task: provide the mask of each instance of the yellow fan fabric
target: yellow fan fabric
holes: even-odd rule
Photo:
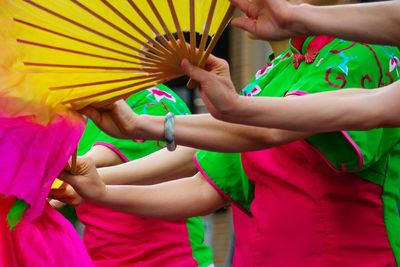
[[[72,0],[0,0],[0,51],[2,55],[0,59],[0,100],[10,100],[14,104],[0,108],[3,113],[11,115],[29,113],[39,114],[43,121],[54,113],[67,108],[78,109],[90,104],[102,105],[135,92],[183,75],[179,66],[183,57],[189,58],[193,63],[198,64],[205,51],[200,52],[188,48],[179,41],[185,41],[198,48],[201,44],[192,43],[188,40],[182,40],[183,33],[192,31],[212,37],[225,27],[233,10],[228,0],[88,0],[84,1]],[[206,51],[208,43],[204,40],[203,45]]]

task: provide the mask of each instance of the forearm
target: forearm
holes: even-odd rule
[[[86,157],[91,158],[95,163],[96,167],[100,168],[101,167],[112,166],[117,165],[123,163],[123,161],[115,152],[108,148],[104,146],[94,146],[83,156]]]
[[[208,214],[222,207],[226,204],[225,200],[216,192],[208,182],[201,178],[201,174],[198,174],[191,178],[186,178],[161,184],[146,186],[108,186],[105,194],[99,199],[94,200],[96,203],[110,207],[112,209],[145,217],[149,217],[167,219],[178,219]]]
[[[234,113],[227,115],[224,119],[237,123],[242,123],[265,127],[271,127],[291,130],[315,132],[322,132],[342,130],[363,130],[388,125],[394,125],[398,116],[394,116],[389,121],[388,116],[395,113],[399,108],[400,96],[396,87],[399,87],[400,81],[384,88],[374,90],[356,89],[343,90],[314,94],[298,97],[274,98],[251,98],[243,97],[239,99],[237,110],[238,114]],[[236,116],[241,113],[243,116]]]
[[[200,115],[178,116],[175,119],[175,141],[180,145],[201,149],[223,152],[235,152],[252,151],[267,148],[296,140],[296,139],[305,138],[307,134],[290,133],[280,130],[256,127],[234,124],[221,121],[215,119],[209,114]],[[133,130],[132,134],[137,135],[145,139],[164,140],[164,117],[157,117],[142,115],[139,119]]]
[[[193,157],[196,149],[186,147],[178,146],[174,152],[169,152],[168,150],[164,149],[158,151],[140,159],[116,166],[102,168],[98,169],[100,176],[105,183],[111,185],[144,185],[155,184],[180,178],[193,176],[197,171],[197,170],[193,162]]]
[[[320,7],[308,5],[301,5],[297,7],[298,11],[294,12],[292,26],[299,34],[314,35],[329,35],[345,39],[363,42],[385,44],[400,45],[400,32],[398,28],[400,24],[400,1],[385,1],[387,2],[377,3],[348,5],[328,6]]]

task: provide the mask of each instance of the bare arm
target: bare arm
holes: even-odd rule
[[[363,130],[388,126],[400,126],[400,81],[385,87],[376,90],[354,89],[320,93],[298,97],[274,98],[257,98],[239,97],[237,104],[237,108],[224,115],[220,115],[222,119],[237,123],[241,123],[266,127],[271,127],[301,131],[320,132],[342,130]]]
[[[229,123],[217,120],[207,113],[202,115],[193,115],[177,116],[175,119],[175,140],[179,145],[201,149],[223,152],[236,152],[251,151],[270,147],[286,143],[309,136],[309,134],[272,129],[262,128]],[[164,123],[165,117],[142,115],[136,115],[132,111],[123,101],[118,101],[112,109],[103,112],[90,108],[86,108],[85,113],[91,117],[101,129],[114,137],[128,139],[164,140]]]
[[[400,1],[387,1],[379,3],[375,3],[348,5],[327,6],[323,7],[304,4],[300,5],[294,5],[282,0],[232,0],[230,1],[248,15],[237,18],[233,21],[233,25],[243,29],[265,40],[283,40],[294,36],[317,35],[328,35],[350,40],[372,43],[400,45],[400,31],[397,29],[400,24]]]
[[[178,180],[154,185],[144,186],[107,186],[106,193],[101,197],[95,200],[98,203],[123,212],[130,213],[141,216],[169,219],[175,219],[206,215],[213,212],[227,204],[223,197],[219,195],[217,191],[204,179],[199,172],[195,176]]]
[[[399,28],[400,22],[400,1],[386,1],[386,2],[362,4],[319,7],[306,5],[300,6],[298,12],[295,13],[293,24],[301,24],[305,28],[305,32],[311,35],[328,35],[350,40],[362,42],[383,44],[400,45],[400,32]]]
[[[123,163],[123,160],[115,153],[110,149],[104,146],[94,146],[83,156],[92,158],[95,162],[97,168],[101,167],[112,166],[117,165]]]
[[[208,114],[200,115],[180,116],[176,117],[175,132],[175,138],[178,144],[191,147],[213,151],[226,152],[238,152],[258,150],[291,142],[292,141],[305,138],[310,134],[303,133],[249,126],[229,123],[217,120],[212,117]],[[164,131],[164,117],[142,116],[132,130],[132,133],[146,133],[146,136],[152,139],[163,139]]]
[[[65,184],[60,188],[50,190],[49,197],[53,199],[49,203],[54,207],[58,209],[63,207],[67,204],[75,206],[80,205],[83,201],[81,196],[76,193],[70,184]],[[93,163],[94,167],[111,166],[121,164],[123,161],[119,156],[110,149],[106,147],[102,146],[93,146],[84,156],[85,158],[90,159]]]
[[[101,177],[101,178],[106,184],[113,185],[139,185],[154,184],[181,178],[193,176],[197,171],[196,167],[193,162],[193,157],[196,149],[186,147],[178,146],[176,150],[172,153],[166,150],[167,149],[160,150],[140,159],[115,166],[97,169]]]
[[[197,169],[193,162],[193,158],[195,151],[194,149],[185,147],[179,147],[172,153],[164,149],[156,152],[138,160],[125,163],[122,160],[114,151],[106,147],[99,145],[91,148],[82,158],[92,161],[98,171],[100,177],[105,184],[116,185],[147,185],[154,184],[186,177],[191,177],[197,173]],[[82,203],[82,199],[70,185],[57,189],[53,189],[50,193],[50,197],[58,200],[53,200],[51,204],[60,208],[64,205],[58,201],[72,205],[78,205]]]
[[[222,121],[215,119],[209,114],[193,115],[177,116],[175,119],[175,139],[178,145],[213,151],[226,152],[236,152],[253,151],[283,144],[299,139],[306,138],[309,134],[235,124]],[[144,115],[136,115],[124,101],[118,101],[109,109],[103,110],[87,107],[82,112],[89,117],[105,132],[114,137],[126,139],[164,140],[164,123],[165,117]],[[186,59],[182,63],[183,69],[190,77],[200,82],[200,92],[207,103],[207,107],[211,113],[215,109],[213,101],[219,102],[220,97],[219,92],[223,95],[232,95],[221,89],[225,87],[230,88],[229,92],[234,91],[233,85],[230,77],[228,64],[223,60],[212,56],[208,59],[206,68],[210,71],[209,72],[190,65]]]
[[[97,172],[93,160],[81,158],[78,160],[77,175],[73,175],[67,170],[60,175],[60,179],[73,186],[78,193],[86,199],[99,204],[107,206],[113,209],[141,216],[169,219],[175,219],[208,214],[227,204],[226,202],[210,184],[204,180],[201,174],[199,173],[192,177],[155,185],[143,186],[105,186],[101,180]]]

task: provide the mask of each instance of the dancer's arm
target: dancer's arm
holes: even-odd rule
[[[306,138],[309,134],[248,126],[233,124],[217,120],[208,114],[196,115],[176,116],[175,121],[175,139],[177,144],[184,146],[208,150],[224,152],[239,152],[256,150],[270,147],[290,142],[299,139]],[[135,115],[124,101],[118,101],[111,110],[101,111],[89,108],[84,111],[103,131],[118,138],[131,139],[158,140],[164,140],[164,123],[165,117],[161,116]]]
[[[199,173],[192,177],[155,185],[143,186],[105,186],[101,180],[97,172],[93,161],[86,159],[78,159],[78,173],[75,177],[67,171],[63,172],[60,176],[61,179],[73,186],[78,193],[86,199],[99,204],[107,206],[113,209],[141,216],[169,219],[176,219],[208,214],[226,205],[226,201],[219,194]]]
[[[400,126],[400,81],[382,88],[374,90],[358,89],[351,89],[312,94],[300,97],[270,98],[265,97],[261,98],[238,97],[235,108],[224,114],[214,114],[218,117],[227,121],[257,126],[269,127],[300,131],[323,132],[342,130],[365,130],[374,128]]]
[[[229,75],[227,64],[212,55],[207,62],[207,71],[192,65],[186,59],[182,63],[182,67],[185,73],[200,84],[199,91],[208,109],[214,117],[224,121],[261,127],[276,128],[298,131],[314,132],[358,129],[356,130],[370,129],[376,127],[400,125],[399,116],[400,81],[377,90],[355,89],[350,89],[327,92],[298,97],[292,96],[284,98],[260,97],[242,97],[237,94]],[[219,72],[218,69],[225,69]]]
[[[361,42],[400,45],[400,32],[397,27],[400,23],[400,1],[388,1],[377,3],[347,5],[327,6],[323,7],[304,4],[300,5],[294,5],[282,0],[255,0],[251,1],[243,0],[232,0],[230,1],[248,15],[233,20],[233,25],[243,29],[265,40],[283,40],[295,36],[320,35],[328,35]]]
[[[193,157],[196,150],[191,148],[178,146],[176,150],[172,153],[165,149],[160,150],[140,159],[115,166],[107,167],[98,169],[101,178],[106,184],[113,185],[143,185],[154,184],[186,177],[192,177],[197,171],[196,167],[193,162]]]
[[[108,148],[104,146],[93,146],[85,155],[85,157],[89,157],[93,159],[97,168],[111,166],[117,165],[123,163],[123,161],[115,152]]]
[[[110,185],[146,185],[155,184],[186,177],[190,177],[198,173],[193,161],[195,150],[187,147],[178,147],[176,151],[172,153],[164,149],[153,153],[143,158],[133,161],[125,163],[122,160],[115,152],[108,148],[100,145],[96,145],[82,157],[86,160],[90,160],[94,163],[103,182]],[[71,205],[81,205],[82,199],[70,185],[58,189],[52,189],[49,195],[49,197]],[[116,164],[103,165],[106,162]]]
[[[209,114],[204,114],[200,115],[192,115],[176,116],[174,130],[176,143],[180,145],[200,149],[223,152],[238,152],[258,150],[290,142],[295,140],[307,138],[310,134],[242,125],[225,122],[215,119]],[[103,131],[116,138],[125,139],[164,140],[164,126],[165,116],[136,115],[124,101],[119,101],[106,110],[96,109],[89,107],[81,111],[91,118]],[[183,61],[183,69],[188,75],[201,83],[200,89],[203,99],[207,98],[202,94],[214,94],[208,98],[218,102],[220,98],[218,92],[226,93],[220,88],[227,87],[234,91],[233,85],[230,77],[228,64],[224,61],[213,56],[210,56],[207,62],[207,71],[191,66],[188,61]],[[210,100],[206,104],[210,112],[213,112],[213,105]]]
[[[83,200],[81,196],[68,184],[64,184],[61,188],[51,189],[49,194],[49,198],[51,198],[50,203],[53,207],[58,208],[58,209],[63,207],[67,204],[69,205],[76,206],[81,204]],[[108,148],[104,146],[94,146],[83,156],[86,158],[90,158],[95,167],[113,166],[123,163],[123,161],[115,152]]]

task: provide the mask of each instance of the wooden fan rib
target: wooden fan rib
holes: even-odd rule
[[[150,53],[144,50],[138,50],[142,53],[148,53],[151,55],[162,58],[163,53],[152,46],[145,42],[144,42],[121,28],[97,13],[81,3],[79,1],[75,0],[71,0],[71,1],[84,10],[95,17],[111,27],[117,31],[130,38],[134,41],[140,44],[148,49],[148,51],[152,51],[154,53]]]
[[[70,104],[85,100],[99,96],[102,96],[110,94],[127,89],[131,87],[136,87],[134,91],[116,96],[110,99],[104,100],[106,101],[97,102],[98,105],[101,105],[101,103],[112,103],[116,101],[117,99],[121,99],[122,97],[131,95],[133,92],[137,92],[167,81],[173,79],[180,77],[181,76],[175,75],[160,75],[159,77],[154,79],[132,84],[111,89],[97,93],[95,93],[100,95],[94,95],[96,96],[91,95],[85,96],[74,99],[71,99],[63,101],[62,104]],[[140,86],[142,87],[137,87]]]
[[[153,38],[147,34],[136,25],[128,18],[123,14],[109,2],[105,0],[101,0],[103,3],[105,5],[110,9],[123,20],[135,30],[139,33],[144,37],[146,38],[148,42],[152,44],[164,54],[170,56],[172,56],[171,52],[161,45]]]
[[[204,68],[207,58],[209,57],[216,45],[233,16],[235,11],[235,8],[231,3],[216,33],[210,42],[210,43],[200,61],[199,66],[202,68]]]
[[[82,69],[91,69],[102,70],[106,70],[113,71],[111,70],[128,71],[133,71],[152,72],[158,70],[158,68],[144,68],[124,67],[118,67],[100,66],[80,65],[57,64],[49,63],[29,62],[23,62],[25,66],[44,67],[61,68]]]
[[[144,54],[149,57],[152,58],[158,58],[162,60],[164,60],[162,58],[155,54],[150,53],[146,51],[144,51],[132,46],[121,41],[106,35],[98,31],[84,25],[78,22],[64,16],[41,5],[36,3],[31,0],[22,0],[33,6],[52,15],[70,23],[79,27],[85,30],[95,34],[109,40],[113,42],[121,45],[134,51]]]
[[[223,33],[225,29],[228,25],[233,16],[235,11],[235,7],[231,5],[230,5],[216,33],[210,42],[210,43],[206,51],[203,55],[199,63],[199,68],[204,68],[207,59],[210,55],[215,47],[218,41]],[[187,85],[188,88],[194,88],[196,87],[196,83],[194,80],[190,79]]]
[[[174,37],[170,31],[169,30],[164,20],[156,7],[152,1],[153,0],[147,0],[148,3],[154,14],[155,15],[164,31],[172,45],[175,51],[179,56],[181,58],[185,57],[180,53],[181,51],[181,50]]]
[[[144,57],[137,55],[131,54],[118,50],[101,45],[91,42],[78,38],[65,34],[58,32],[52,30],[32,23],[22,20],[15,18],[14,17],[14,21],[21,24],[46,32],[59,36],[72,40],[94,47],[108,51],[112,52],[129,57],[144,61],[146,60],[153,63],[157,64],[162,62],[150,58]]]
[[[199,61],[200,61],[203,54],[205,50],[207,42],[209,35],[210,28],[212,23],[212,19],[213,19],[217,2],[217,0],[212,0],[212,2],[210,8],[209,15],[208,15],[205,27],[197,53],[196,61],[196,65],[198,65]]]
[[[131,77],[122,79],[118,79],[101,81],[86,83],[75,84],[62,86],[50,87],[49,88],[50,91],[67,90],[73,89],[76,88],[88,87],[101,85],[117,83],[132,81],[154,76],[159,75],[159,73],[155,73],[153,74],[145,74],[138,76]]]
[[[106,19],[92,10],[86,6],[75,0],[72,0],[73,2],[74,3],[95,17],[111,27],[117,31],[130,38],[134,41],[140,44],[144,47],[148,49],[148,51],[142,50],[141,51],[140,49],[141,53],[146,53],[147,56],[149,52],[150,51],[154,52],[149,54],[154,56],[157,57],[169,57],[169,54],[166,54],[156,48],[141,40],[124,30],[110,21]]]
[[[129,88],[138,86],[142,85],[151,86],[150,84],[157,84],[158,81],[163,80],[155,76],[155,78],[148,79],[143,81],[133,83],[126,85],[113,88],[103,91],[98,92],[84,96],[68,99],[61,102],[63,104],[68,104],[85,100],[97,97],[104,95],[113,93],[124,90]]]
[[[133,91],[128,93],[122,93],[116,96],[114,96],[106,100],[93,103],[93,104],[90,105],[97,108],[100,108],[111,104],[118,100],[123,99],[130,96],[134,93],[150,88],[151,86],[155,86],[160,83],[162,83],[165,81],[161,80],[158,82],[150,83],[150,84],[138,87]]]
[[[196,19],[195,12],[195,0],[190,0],[190,50],[191,48],[190,52],[191,56],[190,61],[193,63],[195,63],[196,53],[197,42],[196,37],[196,26],[195,17]]]
[[[22,39],[17,39],[17,42],[33,46],[45,48],[52,50],[62,51],[65,52],[70,53],[87,56],[92,57],[109,60],[118,62],[122,62],[132,64],[143,66],[147,65],[148,66],[152,66],[156,65],[154,63],[150,64],[148,63],[142,64],[141,62],[137,62],[125,60],[117,58],[104,56],[100,55],[77,50],[69,49],[55,46],[51,46],[51,45],[34,42]]]
[[[168,0],[168,4],[171,11],[171,14],[173,19],[180,43],[181,51],[184,55],[184,57],[189,59],[190,58],[190,54],[189,53],[188,48],[186,45],[186,41],[181,28],[179,21],[174,4],[173,4],[172,0]]]
[[[160,38],[160,42],[167,48],[171,50],[173,50],[173,48],[169,42],[165,39],[164,35],[163,35],[158,31],[154,25],[145,15],[132,0],[128,0],[128,2],[130,5],[134,10],[142,19],[143,21],[147,23],[147,24],[154,33],[154,34]]]

